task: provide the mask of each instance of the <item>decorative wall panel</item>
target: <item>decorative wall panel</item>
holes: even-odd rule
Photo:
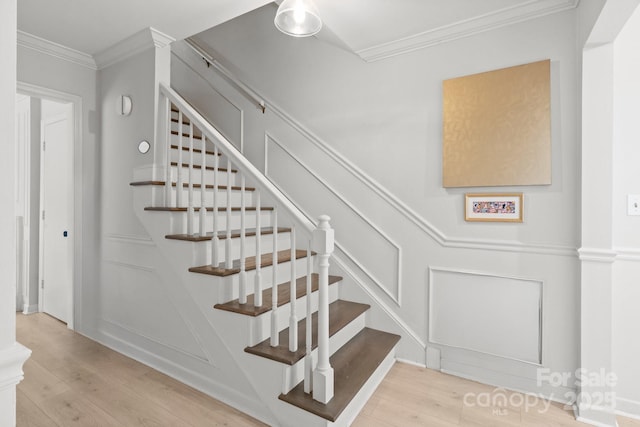
[[[443,187],[453,187],[536,185],[551,185],[550,75],[550,60],[537,62],[463,77],[443,81]]]

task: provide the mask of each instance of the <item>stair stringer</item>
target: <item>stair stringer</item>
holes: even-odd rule
[[[134,193],[134,210],[163,256],[163,262],[158,262],[160,271],[175,284],[168,292],[177,301],[188,299],[189,304],[196,307],[187,313],[176,305],[182,316],[192,325],[196,310],[208,322],[203,326],[200,318],[198,335],[209,342],[201,343],[208,351],[218,354],[222,348],[229,358],[220,369],[225,370],[227,366],[242,371],[242,378],[252,389],[253,399],[236,391],[238,380],[237,375],[229,378],[226,384],[221,384],[232,396],[220,396],[218,390],[196,386],[203,391],[271,425],[280,425],[286,427],[311,426],[347,426],[354,419],[395,361],[395,351],[391,352],[358,394],[334,423],[278,399],[279,393],[286,393],[303,379],[304,359],[291,366],[247,353],[243,349],[267,338],[270,330],[270,312],[254,317],[213,309],[214,304],[228,301],[236,296],[230,288],[237,289],[237,276],[222,278],[187,272],[195,259],[201,259],[206,243],[185,245],[181,242],[165,238],[167,224],[172,221],[167,212],[145,212],[143,207],[153,205],[151,192],[144,188],[135,188]],[[367,324],[365,313],[330,338],[330,354],[334,353],[361,330]],[[278,331],[288,327],[289,302],[280,308]],[[338,299],[340,281],[330,286],[330,302]],[[297,312],[304,313],[306,309],[306,296],[296,300]],[[285,276],[277,280],[288,281],[288,262],[282,265]],[[311,294],[313,310],[317,310],[317,291]],[[298,260],[298,271],[305,271],[304,260]],[[265,277],[271,278],[271,273],[265,270]],[[313,353],[315,361],[317,348]]]
[[[213,305],[221,301],[220,297],[226,295],[224,288],[228,288],[228,279],[206,276],[188,272],[189,259],[191,255],[177,256],[176,248],[170,246],[176,242],[165,239],[166,229],[166,219],[161,218],[163,213],[144,212],[143,206],[150,205],[150,193],[146,198],[144,189],[135,189],[134,210],[161,254],[161,259],[157,263],[158,270],[164,279],[163,284],[181,316],[191,328],[203,350],[209,357],[213,373],[218,373],[219,378],[215,381],[208,378],[203,380],[185,374],[186,368],[168,360],[166,365],[174,365],[177,369],[168,371],[154,363],[149,364],[215,398],[270,425],[278,426],[276,417],[253,380],[247,376],[246,372],[236,355],[219,333],[226,328],[216,328]]]
[[[233,366],[242,371],[243,378],[251,386],[257,404],[248,404],[246,396],[233,400],[206,389],[198,388],[234,407],[274,426],[297,427],[302,425],[311,427],[337,425],[313,414],[299,409],[278,399],[279,394],[286,390],[284,384],[288,384],[287,392],[303,379],[303,360],[292,366],[286,365],[246,353],[244,348],[268,338],[270,330],[270,311],[258,317],[245,316],[212,308],[217,303],[222,303],[237,297],[237,275],[224,278],[187,272],[194,260],[203,258],[197,252],[204,251],[206,243],[185,246],[179,242],[165,238],[167,224],[173,220],[168,217],[176,215],[165,212],[146,212],[143,207],[153,205],[151,192],[144,188],[134,188],[134,210],[163,256],[164,262],[160,262],[164,277],[175,278],[175,286],[170,290],[172,298],[179,300],[188,298],[190,303],[195,305],[198,312],[206,319],[208,331],[202,333],[216,343],[207,345],[208,351],[217,352],[222,348],[233,361]],[[334,352],[364,327],[365,323],[363,314],[357,322],[344,328],[345,332],[334,335],[330,341],[330,354]],[[290,302],[279,307],[278,330],[287,329]],[[289,262],[280,264],[282,272],[277,275],[279,283],[289,279]],[[329,287],[331,303],[338,298],[339,281]],[[306,309],[306,296],[296,300],[297,312],[304,313]],[[233,378],[223,387],[237,396],[233,389],[237,380]],[[298,272],[305,271],[306,259],[296,260]],[[313,311],[317,311],[318,295],[316,291],[311,295]],[[270,266],[262,269],[267,283],[271,280]],[[254,407],[269,408],[268,413],[257,411]],[[252,283],[253,275],[248,277],[248,283]],[[179,250],[190,247],[189,251]]]

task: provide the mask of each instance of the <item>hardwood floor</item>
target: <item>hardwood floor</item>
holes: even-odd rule
[[[33,350],[32,356],[24,366],[25,378],[17,387],[17,427],[74,426],[233,426],[244,427],[265,425],[258,421],[165,375],[68,330],[64,324],[44,314],[26,316],[18,314],[16,318],[18,341]],[[397,362],[353,424],[354,427],[493,426],[582,426],[562,405],[540,401],[528,409],[518,404],[522,399],[519,393],[505,392],[516,405],[505,408],[482,407],[463,397],[468,393],[493,393],[495,388],[434,371]],[[640,421],[618,417],[620,427],[640,427]]]

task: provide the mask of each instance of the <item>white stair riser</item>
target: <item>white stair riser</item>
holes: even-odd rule
[[[181,169],[183,183],[193,182],[195,184],[201,184],[201,169],[193,169],[191,182],[188,178],[188,174],[189,168],[184,165]],[[228,179],[227,172],[218,170],[218,185],[228,186]],[[211,170],[205,170],[205,184],[213,184],[215,179],[214,175],[215,171]],[[178,166],[171,166],[171,182],[177,182],[178,176]],[[238,173],[231,172],[231,186],[237,186],[241,179],[238,177]],[[186,160],[182,162],[186,163]],[[225,166],[219,166],[223,168]]]
[[[212,244],[211,240],[200,242],[193,242],[177,240],[172,240],[175,244],[176,250],[192,254],[192,260],[191,265],[204,265],[211,262],[212,250]],[[255,256],[256,252],[256,236],[247,236],[245,239],[245,257]],[[278,247],[282,250],[286,249],[290,247],[290,232],[278,233]],[[241,250],[240,238],[232,238],[231,251],[231,260],[239,259]],[[264,252],[272,248],[273,234],[261,235],[261,252]],[[221,262],[226,259],[226,239],[218,239],[217,244],[218,252]]]
[[[271,325],[271,312],[268,312],[252,319],[250,323],[250,331],[248,335],[248,339],[247,346],[252,346],[261,342],[270,337]],[[280,331],[289,327],[290,303],[286,303],[278,308],[278,330]],[[306,312],[307,296],[296,299],[296,314],[299,320],[306,318]],[[336,301],[339,297],[339,282],[332,284],[329,288],[329,303]],[[312,312],[318,311],[318,292],[313,292],[311,298]],[[271,301],[263,301],[267,306],[271,306]]]
[[[366,313],[363,313],[339,331],[329,338],[329,343],[330,355],[332,355],[360,332],[365,327]],[[304,358],[293,365],[285,368],[282,393],[286,394],[304,379]],[[317,361],[317,348],[312,353],[314,361]]]
[[[181,159],[180,158],[180,152],[177,148],[173,148],[170,153],[170,157],[173,162],[178,162],[180,159],[184,163],[188,163],[189,158],[190,154],[188,150],[183,150]],[[206,166],[210,167],[214,166],[215,156],[208,153],[205,157]],[[193,156],[193,164],[198,165],[202,164],[202,154],[194,151]],[[226,160],[220,159],[219,163],[219,167],[226,167]],[[183,147],[188,147],[188,141],[183,141]],[[200,148],[194,145],[194,150],[199,150]]]
[[[207,188],[205,192],[204,202],[206,207],[212,207],[214,192],[216,193],[216,202],[218,207],[227,207],[227,190],[223,189],[219,189]],[[240,190],[231,190],[231,194],[230,203],[231,207],[240,207],[242,198]],[[154,186],[153,191],[154,200],[164,200],[164,192],[166,191],[164,186]],[[201,204],[201,200],[202,194],[201,189],[197,187],[193,189],[193,205],[198,208]],[[254,203],[253,191],[245,191],[244,198],[246,207],[252,207]],[[190,189],[183,187],[181,196],[182,200],[181,207],[187,207],[189,198],[188,194]],[[171,205],[176,206],[178,189],[175,185],[171,187]]]
[[[187,232],[188,213],[184,212],[155,212],[154,214],[167,216],[168,221],[167,234],[183,234]],[[227,224],[227,211],[217,212],[216,219],[218,222],[217,227],[217,231],[226,230]],[[241,213],[238,211],[232,211],[230,214],[230,229],[240,229],[241,219]],[[256,211],[247,211],[245,214],[245,226],[248,228],[255,228]],[[213,231],[214,220],[212,211],[207,211],[205,221],[205,231],[209,232]],[[267,227],[271,225],[271,211],[261,211],[261,227]],[[195,210],[193,228],[194,233],[199,232],[200,216],[199,212]]]
[[[224,302],[239,298],[239,283],[240,279],[238,274],[235,274],[225,277],[226,285],[220,287],[221,293],[219,297],[219,301]],[[276,283],[278,284],[290,281],[291,275],[291,262],[285,262],[277,265],[276,277]],[[262,290],[272,286],[273,282],[273,265],[266,267],[260,269]],[[246,272],[246,279],[248,294],[252,294],[254,287],[256,274],[256,270],[251,270]],[[300,277],[306,274],[307,257],[296,260],[296,276]],[[263,301],[263,304],[270,305],[272,301]],[[314,258],[311,263],[315,263]]]
[[[190,142],[190,138],[188,134],[189,131],[187,127],[183,133],[182,141],[180,140],[180,136],[173,134],[170,141],[172,145],[178,147],[182,144],[182,147],[189,147]],[[205,145],[207,152],[212,153],[208,156],[212,156],[215,148],[213,142],[208,139]],[[196,150],[202,150],[202,140],[194,137],[193,142],[193,148]],[[227,158],[223,153],[219,153],[220,159],[220,167],[225,167],[227,164]],[[199,163],[200,159],[201,153],[194,153],[194,157],[195,163]],[[188,159],[188,151],[184,150],[183,153],[183,159]],[[206,157],[207,164],[212,165],[210,157]],[[171,151],[179,152],[179,150],[173,147]]]

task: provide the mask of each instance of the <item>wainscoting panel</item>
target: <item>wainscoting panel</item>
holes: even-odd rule
[[[515,360],[541,364],[542,346],[542,293],[543,285],[541,281],[508,277],[483,273],[434,268],[429,268],[429,315],[428,340],[432,343],[470,350]]]
[[[397,304],[401,305],[402,286],[401,277],[401,248],[365,215],[324,182],[308,167],[290,152],[284,149],[278,141],[268,134],[265,137],[265,174],[275,182],[287,187],[279,188],[293,200],[304,200],[305,214],[315,221],[318,215],[327,214],[335,220],[330,223],[336,234],[336,245],[384,292]],[[359,242],[354,242],[355,236],[366,236],[367,244],[363,245]],[[322,203],[329,198],[335,201],[330,204]],[[295,176],[296,180],[286,179],[287,176]]]
[[[103,242],[102,285],[100,300],[101,318],[110,324],[116,325],[143,338],[173,351],[177,349],[182,353],[202,361],[208,359],[191,330],[167,294],[162,283],[163,279],[156,269],[157,248],[152,240],[147,236],[120,235],[112,233],[107,233]]]

